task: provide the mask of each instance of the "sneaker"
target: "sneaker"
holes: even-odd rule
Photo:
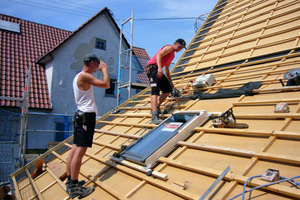
[[[70,184],[70,188],[68,194],[69,192],[69,197],[72,198],[78,197],[79,198],[83,198],[89,195],[94,192],[95,189],[94,186],[91,186],[86,188],[79,184]]]
[[[72,181],[67,181],[66,184],[66,192],[68,192],[70,188],[71,182]],[[77,183],[82,186],[87,182],[83,180],[82,180]]]

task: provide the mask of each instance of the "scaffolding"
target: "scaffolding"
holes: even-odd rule
[[[121,88],[125,88],[126,87],[128,91],[128,98],[132,97],[131,96],[132,77],[132,63],[133,45],[133,25],[134,13],[132,10],[132,15],[128,19],[123,22],[123,20],[121,20],[120,37],[119,56],[118,72],[117,89],[118,94],[117,95],[117,107],[120,103],[120,100]],[[122,51],[122,47],[123,29],[124,25],[131,20],[131,34],[130,49],[129,49]],[[125,66],[127,65],[128,51],[130,55],[129,62],[129,78],[128,82],[122,83],[121,80],[121,69]],[[122,57],[125,53],[127,54],[126,61],[124,65],[122,63]]]
[[[26,139],[26,134],[28,115],[28,111],[29,93],[30,84],[31,72],[32,65],[31,63],[29,69],[27,69],[26,74],[25,85],[23,95],[22,110],[21,114],[20,135],[19,156],[19,166],[20,168],[24,166],[25,164],[25,157]]]
[[[209,14],[210,13],[205,13],[207,14],[203,14],[195,18],[194,28],[195,34],[201,26],[202,24],[205,20]]]

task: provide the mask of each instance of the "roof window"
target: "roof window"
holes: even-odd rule
[[[204,123],[208,119],[210,115],[205,111],[180,111],[173,114],[158,126],[147,133],[135,142],[123,150],[120,154],[122,158],[145,166],[149,169],[160,157],[164,155],[176,145],[179,141],[183,139],[196,127]]]

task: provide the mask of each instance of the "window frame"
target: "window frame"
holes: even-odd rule
[[[95,44],[95,48],[98,49],[106,51],[106,48],[107,44],[106,40],[98,38],[96,38]]]

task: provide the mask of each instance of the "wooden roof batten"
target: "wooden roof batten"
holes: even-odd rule
[[[299,176],[300,158],[300,134],[299,130],[300,110],[300,86],[282,86],[278,79],[282,79],[284,85],[288,81],[282,78],[283,74],[292,69],[299,68],[300,58],[299,25],[300,2],[293,0],[270,0],[266,1],[244,0],[220,0],[177,62],[172,70],[172,75],[175,87],[182,88],[199,75],[210,73],[216,78],[216,84],[199,90],[206,93],[214,93],[219,89],[235,89],[251,81],[261,81],[261,87],[253,92],[253,96],[242,95],[238,97],[217,99],[193,100],[188,98],[182,99],[167,98],[162,107],[162,109],[174,104],[174,111],[206,110],[207,112],[220,114],[231,108],[237,121],[249,125],[249,129],[215,128],[210,119],[205,125],[196,127],[187,137],[177,143],[173,149],[159,159],[152,169],[157,173],[167,176],[167,179],[154,178],[129,164],[118,164],[109,158],[124,145],[130,145],[157,126],[150,123],[151,119],[150,86],[119,106],[120,112],[113,114],[109,112],[98,119],[92,148],[88,150],[84,158],[79,178],[87,181],[86,186],[94,185],[97,190],[87,198],[97,199],[101,194],[104,199],[199,199],[229,164],[231,169],[210,193],[207,198],[212,199],[230,199],[243,192],[243,185],[247,182],[247,190],[259,186],[265,186],[268,182],[255,178],[248,182],[249,178],[262,174],[269,168],[278,169],[281,176],[289,178]],[[45,161],[45,171],[35,179],[30,179],[29,175],[35,165],[36,160],[11,175],[15,186],[18,199],[52,199],[50,194],[53,190],[64,199],[69,199],[64,187],[65,180],[60,180],[47,165],[52,162],[57,161],[65,165],[72,142],[72,136],[41,156]],[[287,182],[252,190],[250,199],[300,199],[300,190]],[[286,103],[289,107],[289,113],[274,113],[274,107],[279,103]],[[193,94],[196,90],[191,87],[183,90],[183,95]],[[254,42],[252,46],[243,46],[244,42]],[[169,117],[172,113],[161,115],[162,118]],[[187,63],[179,64],[183,59],[188,59]],[[183,66],[182,71],[173,72]],[[294,180],[299,182],[300,178]],[[285,36],[285,32],[290,34]]]

